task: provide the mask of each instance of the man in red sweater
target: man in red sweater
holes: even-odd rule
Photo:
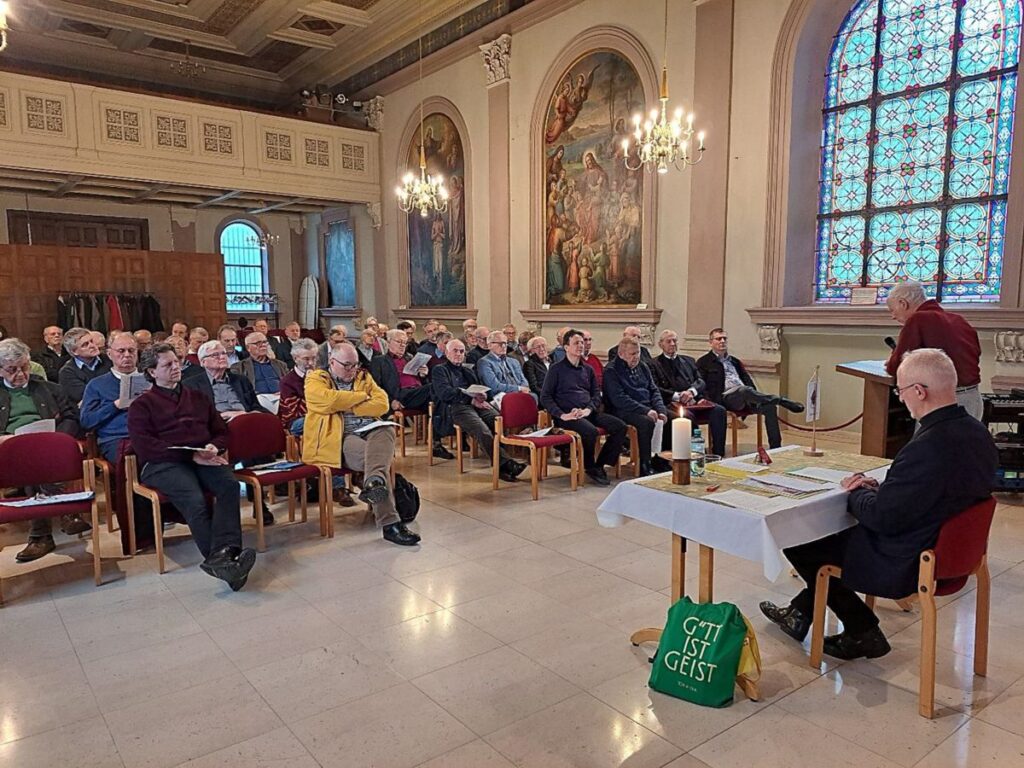
[[[906,353],[919,348],[936,348],[944,350],[952,361],[957,373],[956,399],[969,414],[980,420],[983,412],[983,403],[979,389],[981,349],[977,333],[962,316],[944,310],[936,300],[927,298],[923,286],[916,282],[906,282],[895,285],[887,297],[887,304],[891,317],[902,326],[897,343],[886,364],[887,372],[893,376]]]
[[[181,366],[174,349],[169,344],[156,344],[143,356],[139,367],[155,385],[137,399],[129,409],[127,424],[130,441],[141,467],[140,482],[163,493],[185,518],[197,546],[205,558],[199,567],[210,575],[223,580],[236,592],[243,587],[256,558],[255,550],[242,547],[239,485],[224,454],[227,447],[227,426],[214,405],[202,392],[181,386]],[[214,495],[213,510],[209,509],[204,493]],[[195,450],[183,450],[178,446],[191,447]]]

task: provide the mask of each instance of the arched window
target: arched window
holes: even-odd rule
[[[219,246],[224,261],[226,308],[228,312],[257,312],[266,310],[267,306],[262,299],[256,301],[256,296],[268,293],[266,249],[261,240],[262,233],[255,224],[245,221],[233,221],[221,231]]]
[[[833,43],[826,78],[817,243],[815,298],[818,303],[849,303],[852,288],[877,289],[876,302],[883,303],[893,283],[913,279],[924,284],[929,295],[947,302],[993,302],[999,300],[1021,22],[1020,0],[859,0],[848,14]]]

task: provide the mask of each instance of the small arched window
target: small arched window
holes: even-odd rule
[[[247,221],[235,221],[228,224],[221,232],[219,245],[224,263],[226,306],[227,312],[259,312],[267,309],[263,295],[268,293],[268,283],[266,249],[262,241],[262,233],[256,225]]]
[[[911,279],[923,283],[929,295],[946,302],[994,302],[999,300],[1021,25],[1020,0],[858,0],[848,14],[835,38],[826,75],[817,242],[815,298],[818,303],[849,303],[853,288],[877,289],[876,301],[882,304],[893,284]]]

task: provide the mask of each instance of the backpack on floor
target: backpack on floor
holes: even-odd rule
[[[420,497],[417,487],[400,474],[395,473],[394,494],[396,509],[402,522],[407,523],[412,522],[417,516],[420,506]]]

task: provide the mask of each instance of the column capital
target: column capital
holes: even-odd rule
[[[364,103],[368,127],[375,131],[380,132],[383,126],[384,108],[384,98],[378,95],[368,100]]]
[[[382,204],[379,202],[366,203],[366,209],[374,229],[379,229],[382,225]]]
[[[479,47],[483,59],[487,80],[486,84],[488,88],[507,82],[510,76],[509,70],[511,49],[511,35],[503,34],[494,40]]]

